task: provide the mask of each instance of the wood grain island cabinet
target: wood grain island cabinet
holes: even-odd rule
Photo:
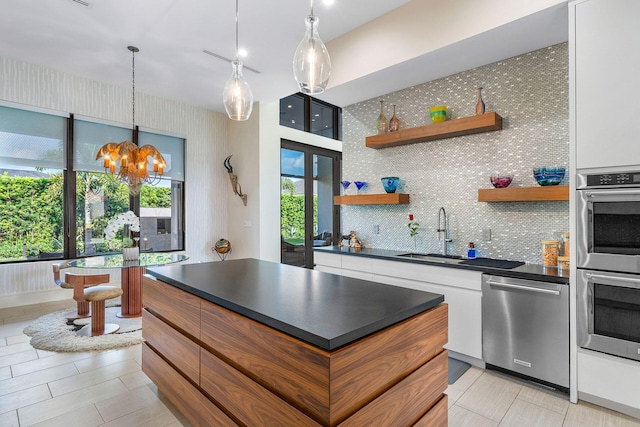
[[[447,341],[447,306],[439,294],[391,286],[253,259],[238,260],[151,268],[143,280],[144,304],[142,369],[194,426],[381,426],[447,426],[447,351],[442,348]]]

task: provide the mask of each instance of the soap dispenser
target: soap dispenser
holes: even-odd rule
[[[473,242],[471,242],[470,241],[469,246],[467,253],[467,257],[468,259],[472,259],[476,258],[476,250]]]

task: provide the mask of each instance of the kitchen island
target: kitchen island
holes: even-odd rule
[[[143,370],[193,425],[232,425],[327,426],[394,425],[438,426],[447,424],[447,352],[442,348],[447,341],[447,306],[439,294],[401,288],[254,259],[239,260],[152,268],[143,280],[143,337]]]

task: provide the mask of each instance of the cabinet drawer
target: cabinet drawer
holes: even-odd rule
[[[207,351],[202,348],[201,353],[201,388],[229,412],[234,414],[243,424],[250,426],[321,426],[319,424],[234,368],[228,365]]]
[[[424,416],[413,425],[413,427],[448,427],[448,396],[444,395]]]
[[[238,425],[209,400],[194,386],[178,373],[148,346],[143,343],[142,348],[142,368],[144,373],[156,384],[158,388],[176,407],[189,421],[195,427],[207,427],[211,426],[228,427],[234,427]]]
[[[158,351],[184,374],[195,383],[199,384],[200,350],[200,346],[164,322],[150,313],[146,309],[143,310],[142,323],[143,336],[149,345]]]
[[[202,300],[202,344],[228,359],[247,375],[253,378],[314,416],[319,419],[329,420],[329,354],[324,352],[224,308]]]
[[[196,338],[200,339],[200,298],[194,296],[161,281],[150,278],[146,274],[143,278],[143,300],[144,304],[150,311]]]
[[[442,351],[439,355],[427,362],[414,372],[405,378],[340,424],[341,427],[353,427],[369,425],[410,425],[420,418],[426,409],[434,405],[443,395],[447,387],[447,351]]]

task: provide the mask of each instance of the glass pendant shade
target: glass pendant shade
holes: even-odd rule
[[[306,32],[304,37],[298,46],[293,61],[294,76],[299,86],[300,92],[307,94],[319,94],[325,91],[331,72],[331,64],[329,54],[324,44],[320,38],[317,29],[319,19],[313,15],[309,15],[306,19]]]
[[[233,71],[231,76],[224,87],[223,96],[223,100],[226,111],[230,119],[240,121],[244,121],[248,119],[252,111],[253,101],[253,95],[249,85],[243,76],[242,69],[242,62],[236,60],[232,62]]]

